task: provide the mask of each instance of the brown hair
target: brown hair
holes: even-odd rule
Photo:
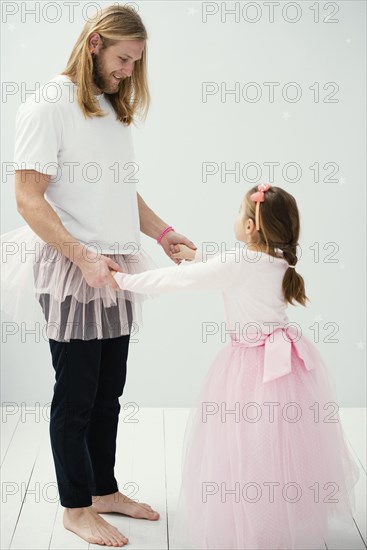
[[[259,204],[259,223],[260,227],[255,244],[266,247],[267,253],[273,256],[279,256],[275,249],[281,249],[284,257],[290,265],[294,265],[298,262],[297,253],[297,249],[300,230],[300,219],[297,204],[295,198],[283,189],[279,187],[271,186],[264,194],[264,202]],[[304,278],[292,268],[288,268],[285,273],[282,284],[284,298],[287,303],[293,304],[293,300],[295,300],[306,307],[306,300],[310,301],[305,292]],[[245,207],[246,219],[251,219],[255,222],[256,202],[250,199],[251,194],[258,191],[257,185],[248,191],[245,196]]]
[[[70,55],[67,66],[61,74],[71,77],[77,84],[77,99],[85,117],[99,117],[107,115],[100,108],[98,103],[93,94],[93,86],[92,77],[93,63],[92,56],[89,50],[89,38],[94,33],[98,33],[101,37],[103,44],[102,49],[106,49],[120,40],[147,40],[147,32],[140,17],[132,7],[116,5],[111,5],[95,13],[86,23]],[[118,91],[114,94],[106,95],[120,121],[129,126],[134,121],[134,115],[139,114],[141,118],[145,119],[149,107],[150,99],[147,81],[146,46],[145,46],[140,60],[136,61],[132,75],[122,81]]]

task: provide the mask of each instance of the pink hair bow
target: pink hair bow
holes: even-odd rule
[[[250,195],[250,199],[257,203],[256,206],[256,229],[259,230],[260,228],[259,218],[259,214],[260,202],[264,202],[265,195],[264,195],[266,191],[267,191],[271,188],[271,184],[259,184],[257,188],[259,190]]]

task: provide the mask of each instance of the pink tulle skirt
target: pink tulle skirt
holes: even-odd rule
[[[8,317],[10,322],[31,330],[37,322],[41,325],[47,338],[66,342],[76,338],[84,340],[112,338],[131,333],[142,323],[142,301],[158,296],[135,294],[120,289],[116,290],[109,286],[95,288],[88,285],[78,266],[51,245],[43,241],[26,225],[1,235],[1,309]],[[145,250],[141,249],[135,255],[113,254],[103,254],[115,260],[126,273],[136,273],[158,267]]]
[[[183,460],[182,484],[174,522],[172,549],[268,550],[321,548],[328,531],[329,519],[338,517],[351,524],[355,505],[353,488],[359,477],[359,468],[349,452],[338,414],[338,407],[327,369],[316,346],[303,336],[316,368],[307,371],[292,346],[291,357],[292,372],[269,382],[263,383],[264,347],[233,347],[230,342],[217,355],[206,377],[197,406],[191,413],[186,430]]]

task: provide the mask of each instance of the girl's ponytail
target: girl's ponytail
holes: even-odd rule
[[[295,300],[305,307],[308,299],[305,293],[305,286],[303,277],[294,268],[288,268],[285,273],[282,284],[283,292],[284,297],[287,303],[293,304],[293,300]],[[297,246],[289,245],[283,249],[283,257],[287,260],[290,265],[296,266],[298,260],[297,255]]]
[[[282,188],[264,184],[252,188],[248,191],[245,198],[246,204],[246,218],[251,218],[256,224],[258,239],[255,243],[266,247],[268,255],[278,256],[277,249],[282,249],[284,259],[288,260],[289,266],[296,266],[298,260],[297,255],[297,248],[300,230],[300,224],[298,208],[295,198]],[[285,273],[282,284],[284,300],[294,306],[294,300],[304,306],[309,299],[306,295],[304,280],[295,268],[288,268]]]

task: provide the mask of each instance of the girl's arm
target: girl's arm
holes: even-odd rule
[[[115,280],[122,289],[139,293],[157,293],[189,289],[225,289],[236,285],[243,281],[246,272],[245,265],[240,249],[232,249],[218,255],[209,260],[196,263],[175,266],[146,271],[139,274],[132,275],[118,272],[114,274]]]
[[[194,250],[190,248],[183,244],[180,244],[176,246],[179,248],[179,252],[175,253],[172,254],[172,258],[175,259],[181,260],[188,261],[189,264],[194,262],[203,261],[203,257],[201,252],[198,247]]]

